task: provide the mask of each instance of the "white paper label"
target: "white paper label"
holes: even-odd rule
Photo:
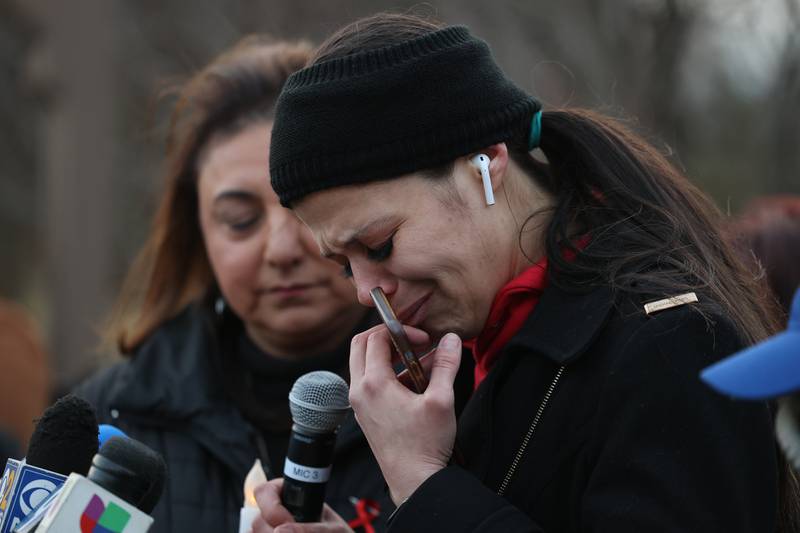
[[[295,480],[311,483],[323,483],[327,482],[330,476],[331,466],[323,468],[310,467],[297,464],[287,458],[285,462],[284,475]]]

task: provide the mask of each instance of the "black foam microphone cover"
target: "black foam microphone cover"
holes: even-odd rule
[[[30,440],[26,456],[26,463],[65,475],[74,472],[85,476],[88,471],[94,455],[98,450],[98,427],[95,410],[88,402],[74,395],[66,395],[46,409],[36,425]]]
[[[149,515],[160,499],[166,478],[166,465],[161,455],[141,442],[125,437],[111,437],[100,449],[94,457],[87,478],[135,506]]]

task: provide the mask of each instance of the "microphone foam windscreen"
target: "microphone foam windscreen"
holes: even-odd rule
[[[349,389],[346,382],[337,374],[327,371],[315,371],[303,375],[295,381],[289,395],[290,409],[294,423],[308,430],[318,433],[326,433],[334,430],[340,425],[350,408],[349,401]]]
[[[111,437],[100,449],[98,454],[119,467],[133,473],[136,477],[137,481],[141,481],[142,490],[132,503],[145,513],[150,514],[160,499],[166,478],[166,463],[160,454],[141,442],[125,437]]]
[[[88,402],[74,395],[66,395],[44,411],[42,416],[37,422],[30,440],[26,456],[27,463],[42,468],[65,475],[74,472],[85,476],[91,465],[92,458],[98,449],[98,426],[94,409]]]

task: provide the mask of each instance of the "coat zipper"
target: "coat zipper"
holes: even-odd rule
[[[560,366],[543,399],[529,428],[514,458],[510,467],[497,492],[498,495],[503,496],[511,479],[513,476],[520,462],[540,420],[547,405],[563,373],[565,366]]]

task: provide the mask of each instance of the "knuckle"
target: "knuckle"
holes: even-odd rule
[[[461,359],[460,354],[449,354],[437,353],[432,366],[449,375],[457,373],[461,363]]]
[[[283,523],[287,520],[286,512],[280,507],[276,505],[262,513],[262,517],[268,526],[275,527]]]
[[[434,368],[445,370],[452,370],[457,369],[458,365],[457,361],[450,357],[445,357],[439,356],[434,360],[433,364]]]
[[[264,507],[268,502],[268,492],[269,490],[268,485],[264,484],[259,486],[254,489],[254,496],[257,502],[260,507]]]
[[[427,398],[426,405],[428,410],[438,413],[448,413],[454,409],[454,399],[452,394],[442,393],[435,391],[431,391]]]
[[[364,336],[365,335],[363,332],[357,334],[352,337],[351,342],[351,347],[357,347],[363,344]]]
[[[381,385],[372,379],[366,378],[361,383],[363,393],[367,397],[374,397],[381,389]]]

